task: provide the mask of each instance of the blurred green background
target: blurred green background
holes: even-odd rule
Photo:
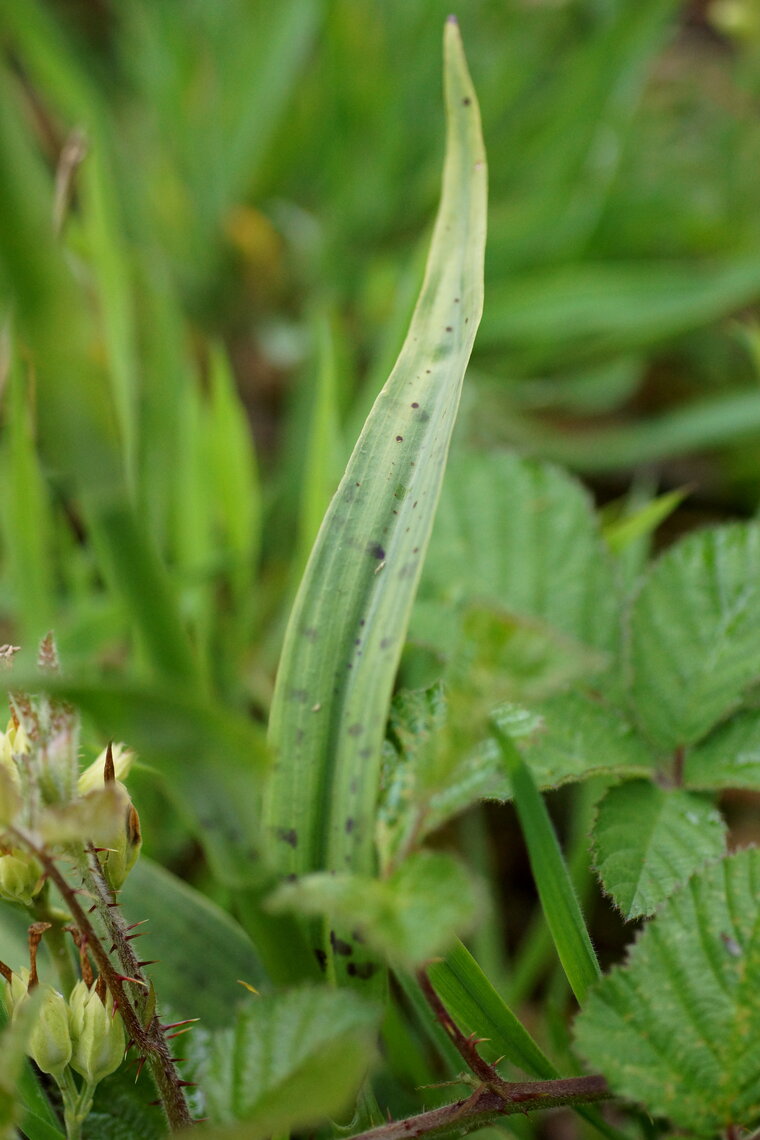
[[[265,718],[288,603],[322,514],[364,416],[400,347],[418,286],[437,198],[443,143],[440,38],[450,0],[19,0],[0,9],[0,256],[2,419],[0,438],[0,637],[29,651],[51,626],[87,713],[162,761],[196,826],[207,785],[183,781],[181,759],[189,737],[210,763],[221,740],[250,754],[250,722]],[[457,11],[483,114],[491,190],[485,314],[466,386],[459,433],[482,448],[505,444],[564,462],[587,478],[603,504],[637,485],[649,494],[689,486],[676,525],[755,510],[760,483],[756,452],[760,436],[760,214],[756,195],[760,159],[760,18],[751,0],[463,0]],[[146,830],[152,851],[172,848],[171,825]]]

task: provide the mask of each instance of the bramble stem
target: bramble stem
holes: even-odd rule
[[[469,1068],[482,1084],[468,1097],[410,1118],[385,1124],[356,1135],[351,1140],[401,1140],[422,1136],[432,1136],[453,1128],[467,1132],[481,1126],[498,1117],[555,1107],[580,1105],[607,1099],[612,1095],[605,1079],[597,1075],[539,1081],[507,1082],[477,1052],[478,1039],[465,1036],[448,1013],[424,970],[417,973],[418,982],[431,1008]]]

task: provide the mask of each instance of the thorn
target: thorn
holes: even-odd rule
[[[125,941],[130,941],[146,935],[151,932],[138,932],[125,936]]]
[[[159,1028],[163,1031],[180,1027],[181,1026],[189,1025],[200,1021],[200,1018],[196,1017],[197,1018],[188,1019],[174,1023],[159,1024]]]
[[[130,924],[126,927],[127,930],[131,930],[148,922],[150,920],[146,918],[146,919]]]
[[[157,964],[161,960],[142,960],[137,963],[140,968],[143,968],[152,964]]]
[[[172,1063],[179,1064],[184,1063],[187,1059],[184,1057],[171,1057],[170,1060]]]
[[[112,748],[112,743],[110,740],[107,746],[104,767],[104,783],[107,784],[115,782],[115,769]]]
[[[192,1030],[192,1026],[187,1027],[187,1028],[180,1030],[173,1034],[165,1035],[165,1039],[168,1041],[187,1033]]]
[[[159,1100],[153,1100],[155,1101],[148,1102],[148,1106],[155,1107],[160,1107],[161,1105],[161,1101]]]
[[[114,975],[119,981],[126,982],[130,982],[134,984],[139,985],[147,989],[148,987],[146,982],[140,979],[137,979],[133,977],[119,974]]]
[[[135,1077],[135,1085],[140,1077],[142,1073],[146,1060],[145,1056],[140,1056],[137,1060],[137,1069]]]
[[[237,978],[238,985],[239,984],[255,995],[260,996],[260,992],[253,986],[245,981]]]
[[[192,1088],[197,1087],[197,1083],[181,1080],[177,1082],[179,1087],[185,1087]]]

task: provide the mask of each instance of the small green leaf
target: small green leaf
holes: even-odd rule
[[[650,751],[627,719],[617,710],[589,691],[576,690],[570,693],[563,693],[537,705],[535,711],[541,726],[537,732],[516,741],[539,787],[547,788],[599,774],[647,774],[653,766],[653,758]]]
[[[375,1031],[379,1021],[379,1010],[362,1000],[353,991],[303,988],[268,997],[255,997],[239,1012],[233,1028],[215,1035],[201,1086],[206,1096],[208,1115],[214,1123],[250,1120],[258,1137],[318,1124],[327,1117],[341,1112],[355,1093],[371,1061]]]
[[[629,665],[634,712],[643,730],[663,752],[696,742],[739,706],[747,689],[760,678],[760,527],[752,523],[731,525],[692,534],[665,553],[653,567],[633,603],[630,624]]]
[[[660,787],[644,779],[621,784],[609,790],[599,804],[593,830],[594,862],[603,885],[627,919],[652,914],[659,905],[696,870],[707,862],[720,858],[725,852],[725,824],[720,814],[707,799],[682,790]]]
[[[566,639],[597,650],[614,651],[617,639],[617,609],[611,561],[603,544],[591,500],[579,483],[553,466],[504,452],[454,452],[451,457],[419,594],[428,604],[428,613],[419,604],[413,620],[413,635],[450,649],[451,609],[490,599],[511,614],[540,622]]]
[[[727,722],[716,729],[686,753],[684,767],[684,782],[688,787],[709,789],[716,788],[745,788],[760,790],[760,712],[756,709],[739,712]]]
[[[333,922],[358,932],[354,946],[332,936],[333,951],[350,959],[345,970],[351,976],[362,978],[370,964],[356,960],[363,941],[400,966],[412,968],[445,951],[452,943],[456,935],[472,926],[480,908],[480,891],[460,862],[447,854],[419,851],[405,860],[397,871],[382,881],[358,875],[319,873],[306,876],[296,883],[284,884],[271,896],[270,905],[275,910],[297,910],[307,914],[325,915]]]
[[[617,1094],[643,1104],[652,1116],[669,1118],[675,1126],[700,1136],[716,1136],[728,1129],[753,1129],[760,1121],[760,931],[757,908],[760,891],[760,851],[748,848],[708,868],[666,901],[658,915],[644,929],[624,966],[615,968],[596,987],[576,1022],[577,1046],[590,1065],[604,1074]]]

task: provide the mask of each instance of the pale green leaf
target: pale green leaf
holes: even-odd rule
[[[438,600],[441,606],[423,623],[416,613],[413,629],[421,639],[441,643],[442,631],[451,626],[451,610],[474,600],[490,599],[514,615],[537,620],[571,641],[596,649],[613,652],[617,639],[617,607],[611,562],[603,545],[589,495],[577,481],[553,466],[502,452],[453,452],[421,586],[421,598]],[[444,635],[447,649],[452,640]]]
[[[201,1081],[211,1121],[222,1124],[237,1120],[249,1120],[255,1125],[256,1135],[265,1136],[314,1125],[346,1108],[372,1059],[374,1034],[379,1020],[379,1012],[350,991],[303,988],[268,997],[251,997],[237,1017],[233,1028],[218,1033],[212,1043],[209,1061]]]
[[[760,892],[760,851],[748,849],[719,862],[694,878],[664,904],[660,912],[644,929],[624,966],[615,968],[598,985],[575,1024],[578,1049],[591,1066],[605,1074],[616,1094],[641,1103],[652,1116],[669,1118],[677,1128],[701,1136],[714,1137],[730,1127],[752,1129],[760,1120],[760,924],[757,917]]]
[[[729,525],[692,534],[665,553],[652,568],[634,601],[630,621],[629,666],[632,697],[636,719],[655,745],[665,752],[696,742],[739,706],[747,689],[760,678],[760,526],[753,523]]]
[[[574,692],[560,694],[535,706],[533,710],[540,720],[539,730],[516,741],[539,787],[548,788],[599,774],[645,774],[652,769],[653,758],[649,749],[626,718],[597,694],[577,688]]]
[[[354,946],[331,934],[331,945],[336,954],[347,957],[346,971],[349,976],[364,977],[376,968],[370,963],[357,960],[364,942],[396,964],[411,968],[446,950],[453,942],[456,935],[470,929],[477,916],[482,902],[480,889],[457,859],[449,855],[422,850],[409,856],[394,873],[382,880],[347,874],[313,873],[294,883],[282,884],[269,903],[276,910],[295,910],[307,914],[327,916],[331,923],[354,931]]]
[[[649,915],[700,867],[725,853],[725,824],[720,814],[709,801],[695,794],[674,788],[664,788],[645,780],[625,782],[609,790],[599,804],[592,834],[595,866],[603,885],[627,919]]]
[[[409,333],[392,374],[373,407],[319,533],[288,625],[272,707],[270,735],[276,758],[264,809],[280,869],[293,874],[325,867],[371,873],[374,868],[374,819],[383,740],[392,688],[435,511],[464,373],[481,313],[486,194],[486,171],[477,103],[467,69],[456,20],[447,21],[445,33],[445,84],[448,132],[442,195],[425,277]]]
[[[684,783],[693,788],[747,788],[760,791],[760,711],[753,709],[740,712],[724,723],[686,752],[684,767]]]

